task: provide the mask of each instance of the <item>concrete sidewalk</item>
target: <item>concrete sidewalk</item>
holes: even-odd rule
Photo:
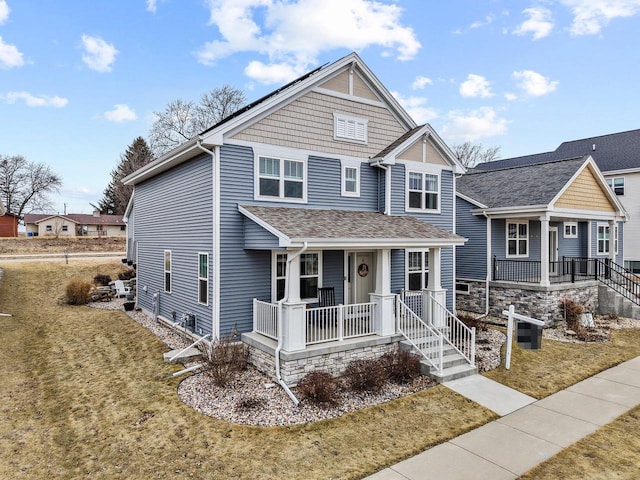
[[[509,393],[514,403],[492,400],[490,390],[496,386],[477,379],[461,386],[452,381],[453,389],[499,413],[496,409],[506,412],[513,408],[512,412],[504,414],[501,418],[381,471],[367,478],[371,480],[419,480],[427,478],[435,478],[444,480],[465,479],[515,479],[530,469],[612,421],[640,403],[640,356],[576,384],[542,400],[528,403],[528,397]],[[524,405],[516,408],[518,401]]]

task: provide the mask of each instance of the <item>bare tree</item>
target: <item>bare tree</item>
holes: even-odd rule
[[[36,210],[49,210],[52,206],[47,194],[59,191],[63,180],[46,165],[42,163],[29,162],[25,157],[19,155],[15,156],[0,155],[0,195],[5,205],[6,211],[15,215],[22,219],[24,214]]]
[[[474,144],[469,141],[462,144],[457,144],[452,147],[453,152],[459,162],[466,168],[472,168],[478,164],[493,161],[499,159],[499,155],[501,147],[499,146],[488,147],[485,149],[482,144]]]
[[[176,99],[168,103],[163,112],[153,112],[156,118],[150,130],[149,139],[154,156],[157,157],[176,147],[207,129],[238,110],[247,102],[243,91],[227,85],[214,89],[202,95],[198,103],[181,99]]]

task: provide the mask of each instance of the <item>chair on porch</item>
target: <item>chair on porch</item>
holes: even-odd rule
[[[335,291],[334,287],[319,287],[318,290],[318,306],[321,307],[335,306]]]

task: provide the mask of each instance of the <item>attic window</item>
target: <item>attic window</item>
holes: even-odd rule
[[[334,138],[337,140],[343,140],[354,141],[360,143],[366,143],[368,138],[367,129],[368,131],[368,120],[360,118],[347,116],[342,114],[334,113]]]

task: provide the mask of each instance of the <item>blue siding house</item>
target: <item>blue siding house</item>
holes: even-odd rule
[[[598,285],[602,282],[615,289],[625,289],[630,280],[622,267],[623,251],[623,227],[628,215],[589,155],[538,163],[474,169],[457,180],[457,232],[469,240],[464,246],[456,249],[458,309],[479,313],[499,315],[513,303],[519,311],[550,323],[564,317],[560,307],[562,298],[570,298],[595,309],[598,304]],[[618,279],[621,285],[614,285]]]
[[[455,233],[455,177],[465,171],[430,125],[417,125],[355,53],[309,73],[244,108],[124,179],[135,191],[126,216],[136,220],[129,225],[129,253],[138,265],[138,306],[148,314],[193,336],[215,339],[236,335],[250,346],[251,362],[283,383],[294,383],[314,368],[340,373],[350,358],[379,355],[397,347],[401,340],[419,350],[438,378],[446,377],[443,351],[451,347],[473,373],[473,333],[455,318],[455,248],[466,240]]]

